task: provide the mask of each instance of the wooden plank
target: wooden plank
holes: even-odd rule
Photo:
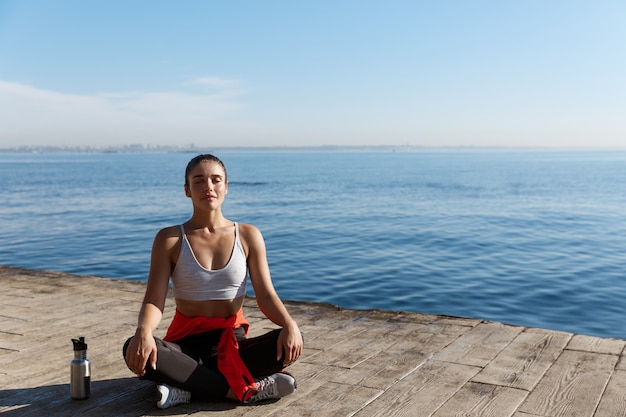
[[[569,341],[570,336],[566,334],[546,331],[541,333],[535,332],[524,332],[520,334],[485,367],[473,380],[475,382],[519,388],[529,391],[538,383],[541,378],[559,356]]]
[[[611,377],[594,417],[626,417],[626,371],[615,371]]]
[[[5,353],[14,352],[18,352],[20,347],[23,342],[23,335],[15,332],[11,332],[3,331],[3,328],[7,328],[9,326],[3,326],[3,322],[6,320],[0,319],[0,365],[3,361],[2,354]],[[20,331],[17,328],[16,331]]]
[[[343,369],[345,371],[330,381],[343,384],[356,384],[371,388],[382,389],[386,389],[400,380],[413,370],[425,362],[428,358],[418,349],[404,351],[402,354],[394,353],[391,351],[383,351],[379,354],[365,361],[350,369]]]
[[[370,388],[350,385],[332,383],[332,381],[319,386],[313,391],[304,396],[297,397],[293,396],[285,398],[279,410],[266,410],[265,406],[256,410],[251,410],[243,416],[252,417],[262,415],[286,417],[327,417],[348,416],[352,414],[353,410],[357,410],[362,408],[380,396],[383,391]]]
[[[355,414],[356,417],[368,417],[372,416],[387,417],[392,416],[403,417],[429,417],[447,401],[478,372],[480,368],[459,364],[436,361],[430,361],[411,373],[406,377],[388,389],[377,399]]]
[[[592,417],[607,384],[617,360],[617,356],[565,350],[535,388],[520,408],[520,411],[533,414],[555,417]]]
[[[528,395],[527,391],[516,389],[491,385],[474,383],[471,382],[467,384],[440,408],[432,417],[448,417],[456,415],[471,416],[477,416],[508,417],[513,415],[515,411]]]
[[[448,316],[434,320],[428,324],[428,329],[424,331],[431,333],[443,334],[457,337],[469,331],[483,322],[480,320],[473,320],[461,318],[456,322],[450,317],[446,317]]]
[[[483,322],[482,320],[478,319],[458,317],[444,316],[439,316],[434,319],[431,324],[436,326],[440,325],[445,326],[456,326],[475,327]]]
[[[352,364],[348,361],[343,361],[341,356],[345,353],[345,345],[352,345],[352,341],[360,341],[364,340],[360,335],[368,329],[359,325],[355,325],[350,321],[338,321],[332,320],[332,326],[325,326],[326,328],[323,332],[317,333],[313,336],[309,333],[305,333],[306,345],[319,352],[308,359],[310,362],[322,365],[329,363],[337,363],[337,361],[342,361],[344,367],[348,367]],[[336,351],[332,349],[336,347]]]
[[[480,324],[466,332],[454,342],[434,357],[435,360],[445,361],[473,366],[477,366],[484,367],[522,331],[523,327],[515,327],[493,322]]]
[[[388,349],[382,350],[376,355],[364,361],[353,368],[346,371],[333,380],[333,382],[359,384],[373,388],[386,389],[404,377],[422,364],[434,354],[455,340],[456,336],[444,334],[421,333],[412,333],[412,336],[393,335],[395,339]]]
[[[393,332],[397,330],[397,325],[384,322],[380,323],[365,322],[344,331],[345,339],[326,348],[311,359],[315,363],[321,364],[330,363],[336,366],[347,368],[352,368],[390,347],[394,342]],[[356,336],[349,336],[353,334]]]
[[[577,350],[598,353],[618,355],[621,354],[624,349],[626,342],[623,340],[608,338],[600,338],[583,335],[574,335],[567,348],[570,350]]]

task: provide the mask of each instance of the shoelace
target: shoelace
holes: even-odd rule
[[[276,386],[275,381],[272,377],[268,377],[257,381],[256,383],[257,393],[253,398],[255,401],[262,400],[271,398],[275,398],[276,394]]]

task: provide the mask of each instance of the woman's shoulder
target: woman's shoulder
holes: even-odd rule
[[[181,235],[181,226],[179,225],[174,225],[172,226],[168,226],[163,228],[158,231],[157,236],[161,235],[161,236],[165,237],[176,236],[180,237]]]
[[[182,235],[180,225],[176,225],[174,226],[170,226],[160,229],[157,233],[155,237],[155,242],[164,243],[168,242],[175,243],[179,240]]]
[[[237,223],[239,230],[240,234],[243,236],[248,236],[246,237],[255,236],[260,236],[261,234],[260,230],[255,226],[251,224],[241,223]]]
[[[259,248],[259,245],[264,246],[264,240],[262,235],[259,229],[255,226],[251,224],[238,223],[239,232],[239,236],[242,243],[246,249],[246,253],[248,253],[250,248]]]
[[[158,231],[154,239],[152,249],[153,257],[154,255],[161,256],[169,256],[178,252],[180,247],[182,234],[179,226],[168,226],[170,227],[165,227]]]

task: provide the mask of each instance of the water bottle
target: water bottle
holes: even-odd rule
[[[87,358],[87,345],[85,342],[85,338],[81,336],[77,339],[72,339],[73,344],[74,358],[71,362],[71,374],[70,391],[72,399],[87,399],[90,395],[90,379],[91,375],[90,362]]]

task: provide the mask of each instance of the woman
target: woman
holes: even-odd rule
[[[153,243],[149,276],[135,334],[124,346],[125,361],[130,370],[143,378],[155,381],[161,397],[156,407],[165,408],[194,399],[230,399],[247,403],[279,398],[292,393],[296,387],[295,379],[282,369],[297,360],[302,351],[303,343],[300,331],[276,293],[271,280],[264,240],[259,230],[252,225],[233,222],[222,215],[221,207],[228,190],[227,174],[223,162],[213,155],[205,154],[193,158],[186,167],[184,191],[193,203],[193,214],[185,224],[164,228],[158,232]],[[253,287],[259,308],[270,320],[281,327],[260,337],[246,339],[248,324],[242,313],[247,274]],[[163,340],[152,336],[162,317],[170,278],[176,305],[176,313]]]

